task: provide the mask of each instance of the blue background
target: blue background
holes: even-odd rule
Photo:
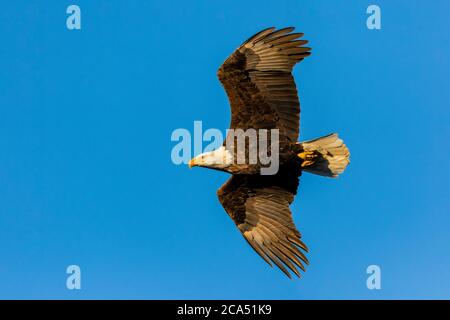
[[[238,298],[303,299],[334,298],[450,298],[449,169],[449,86],[450,54],[448,1],[375,1],[382,9],[382,31],[370,31],[366,27],[368,1],[99,1],[76,1],[82,12],[82,31],[66,29],[66,9],[70,1],[3,1],[0,12],[0,188],[0,298]],[[301,140],[309,139],[337,131],[349,146],[353,160],[344,175],[335,180],[304,174],[292,212],[309,250],[310,265],[301,280],[289,280],[279,271],[271,268],[247,245],[216,199],[216,191],[227,178],[225,173],[174,165],[171,160],[171,132],[177,128],[193,129],[193,120],[203,120],[203,128],[227,129],[230,114],[227,98],[215,75],[219,65],[241,42],[260,29],[273,25],[279,27],[292,25],[305,34],[314,53],[294,69],[302,105]],[[78,264],[82,271],[82,290],[66,290],[67,265]],[[382,290],[366,289],[366,268],[373,263],[382,269]]]

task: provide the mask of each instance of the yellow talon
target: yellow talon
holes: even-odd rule
[[[313,151],[305,151],[298,154],[296,155],[303,160],[302,164],[300,165],[303,167],[309,166],[313,164],[316,157],[316,156]]]
[[[307,152],[304,152],[297,154],[298,157],[304,160],[307,158],[307,154],[309,154]]]
[[[306,160],[304,161],[303,161],[301,165],[302,167],[306,167],[314,163],[315,162],[311,161]]]

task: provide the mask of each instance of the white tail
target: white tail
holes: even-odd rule
[[[302,142],[300,143],[303,148],[303,152],[298,155],[303,159],[309,159],[303,163],[305,163],[303,170],[312,173],[329,177],[336,177],[343,172],[350,162],[349,158],[350,154],[348,149],[341,138],[335,133],[323,137],[308,141]]]

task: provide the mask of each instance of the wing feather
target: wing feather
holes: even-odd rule
[[[293,141],[297,141],[299,133],[300,108],[295,81],[291,73],[294,65],[310,54],[310,47],[304,47],[306,40],[296,40],[302,37],[304,33],[292,33],[293,27],[276,30],[272,27],[263,30],[251,37],[229,56],[218,70],[218,76],[228,95],[231,107],[231,121],[230,128],[235,129],[262,128],[266,129],[279,128],[281,137]]]
[[[308,264],[308,261],[302,250],[306,252],[307,248],[300,239],[301,235],[295,226],[289,206],[293,202],[296,186],[294,191],[292,185],[298,186],[298,178],[284,175],[281,171],[280,175],[270,176],[248,175],[233,175],[218,191],[219,200],[228,214],[232,218],[246,240],[255,251],[270,265],[274,264],[284,272],[287,276],[291,277],[289,270],[300,277],[299,269],[305,271],[304,263]],[[297,181],[288,181],[296,178]]]

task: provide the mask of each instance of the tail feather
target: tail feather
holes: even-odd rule
[[[303,142],[300,143],[303,148],[303,152],[298,156],[307,160],[303,169],[305,171],[316,174],[329,177],[336,177],[343,172],[349,163],[350,152],[344,143],[342,139],[340,139],[336,133],[334,133],[323,137]]]

